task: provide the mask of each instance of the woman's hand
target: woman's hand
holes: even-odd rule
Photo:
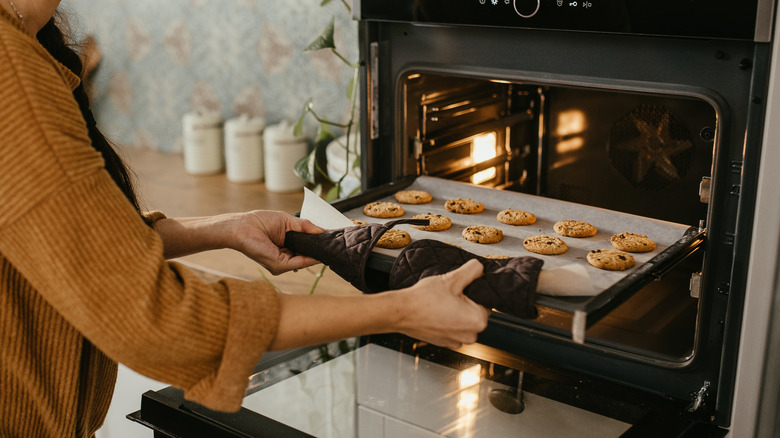
[[[232,213],[206,217],[182,218],[167,218],[155,222],[155,229],[162,239],[165,258],[175,258],[203,251],[227,248],[238,250],[266,268],[275,275],[291,270],[313,265],[319,262],[309,257],[298,256],[283,247],[286,231],[296,231],[310,233],[319,233],[325,231],[310,222],[283,212],[257,210],[244,213]]]
[[[483,273],[483,266],[476,260],[471,260],[459,268],[446,274],[425,278],[409,288],[373,294],[342,296],[294,295],[280,294],[280,314],[278,330],[269,349],[274,350],[294,348],[306,345],[316,345],[350,337],[383,333],[401,333],[443,347],[456,348],[476,341],[478,334],[486,328],[490,311],[463,295],[463,289]]]
[[[284,212],[258,210],[241,214],[240,219],[233,230],[234,248],[262,265],[275,275],[291,270],[311,266],[319,262],[312,258],[294,254],[283,246],[286,231],[295,231],[309,233],[319,233],[326,231],[306,220],[298,218]]]
[[[402,295],[403,310],[401,311],[400,332],[415,338],[449,348],[459,348],[462,344],[476,343],[477,335],[487,327],[490,310],[474,302],[463,294],[464,288],[483,274],[483,264],[473,259],[457,269],[446,274],[424,278],[411,287],[394,292]]]

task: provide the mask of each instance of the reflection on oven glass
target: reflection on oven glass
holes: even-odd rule
[[[482,367],[478,364],[460,372],[459,377],[459,385],[460,389],[456,406],[458,413],[458,417],[452,433],[444,433],[445,436],[450,435],[465,438],[469,438],[475,436],[475,428],[477,417],[477,412],[479,405],[479,384],[481,380]]]
[[[472,145],[472,152],[471,152],[473,164],[478,164],[496,157],[497,155],[496,144],[496,134],[491,132],[491,133],[479,135],[474,138]],[[479,172],[471,176],[471,182],[475,184],[480,184],[496,177],[496,170],[494,166],[490,168]]]

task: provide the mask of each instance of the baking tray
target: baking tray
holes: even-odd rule
[[[403,180],[367,191],[355,197],[336,202],[332,205],[349,218],[379,223],[399,218],[383,219],[363,215],[363,207],[367,202],[384,201],[396,202],[393,196],[398,190],[424,190],[434,195],[431,203],[417,205],[401,204],[405,211],[404,218],[427,212],[443,214],[454,222],[449,230],[440,232],[422,231],[407,225],[396,226],[410,233],[412,240],[433,239],[452,244],[478,255],[534,256],[545,261],[540,277],[537,304],[561,311],[572,315],[571,337],[577,342],[584,342],[585,330],[652,281],[662,277],[665,273],[697,250],[703,244],[705,231],[699,228],[600,208],[521,193],[493,189],[434,177],[422,176]],[[646,253],[633,253],[636,265],[625,271],[607,271],[594,268],[587,263],[586,256],[589,250],[611,248],[610,236],[624,232],[646,234],[656,242],[656,250]],[[523,249],[522,241],[527,237],[540,234],[560,237],[570,248],[562,255],[539,255]],[[582,220],[594,225],[599,231],[594,237],[576,238],[558,236],[553,230],[553,224],[562,219]],[[495,244],[479,244],[466,241],[461,235],[462,230],[468,225],[487,225],[501,229],[505,235],[502,241]],[[532,212],[537,218],[535,225],[513,226],[500,223],[496,220],[496,214],[507,207]],[[452,198],[470,198],[485,204],[485,212],[475,215],[462,215],[446,211],[443,203]],[[369,268],[388,273],[395,259],[402,249],[395,250],[376,248],[369,259]],[[498,314],[498,318],[514,320],[510,315]]]

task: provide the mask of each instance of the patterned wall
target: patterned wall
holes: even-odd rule
[[[303,49],[316,38],[332,17],[336,19],[335,45],[352,61],[357,60],[357,26],[342,3],[335,0],[322,7],[319,0],[64,0],[60,6],[69,14],[71,27],[77,36],[94,34],[102,53],[102,60],[96,75],[96,93],[92,107],[103,131],[118,144],[153,148],[168,152],[181,151],[181,119],[184,114],[195,109],[218,110],[226,120],[239,114],[264,117],[268,125],[287,119],[294,123],[306,99],[313,98],[317,113],[332,120],[344,120],[348,111],[345,90],[353,71],[328,51],[303,53]],[[316,125],[310,117],[307,123],[307,134],[312,135]]]

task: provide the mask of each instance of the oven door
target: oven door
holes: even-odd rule
[[[705,231],[694,252],[685,250],[649,284],[581,313],[570,298],[568,308],[541,300],[542,319],[516,322],[496,313],[479,343],[507,352],[690,403],[690,407],[717,425],[729,425],[745,283],[745,260],[752,236],[750,223],[761,142],[770,44],[756,41],[755,2],[746,6],[733,27],[726,4],[718,2],[706,27],[686,35],[676,33],[687,17],[675,15],[668,26],[630,27],[634,2],[604,2],[625,7],[622,14],[610,14],[602,8],[596,23],[577,29],[583,15],[568,15],[566,20],[543,19],[542,13],[556,14],[555,2],[543,2],[536,18],[517,24],[481,8],[480,2],[463,2],[440,9],[433,0],[409,2],[362,1],[360,15],[363,111],[361,119],[364,194],[339,205],[346,212],[371,199],[380,199],[428,174],[474,183],[469,177],[502,162],[488,187],[516,189],[525,194],[675,222]],[[509,136],[497,137],[504,147],[482,167],[475,161],[455,172],[432,157],[439,153],[453,164],[464,157],[452,153],[496,125],[476,121],[477,132],[451,140],[448,135],[472,123],[448,125],[429,110],[436,95],[417,88],[419,97],[409,98],[415,80],[445,89],[446,81],[487,82],[501,89],[504,83],[527,92],[536,112],[529,118],[517,111],[503,114],[482,90],[473,91],[476,110],[525,126],[520,142]],[[651,113],[662,108],[686,120],[696,158],[677,186],[663,185],[664,194],[652,191],[673,173],[664,174],[663,165],[649,178],[638,157],[642,148],[634,148],[624,134],[642,131],[635,121],[642,108]],[[598,123],[586,123],[579,160],[566,161],[566,138],[556,124],[568,109]],[[606,145],[592,139],[624,138],[622,151]],[[723,28],[743,28],[741,35],[716,35],[719,19]],[[570,327],[586,326],[583,344],[572,338]],[[634,124],[618,136],[609,134],[623,120]],[[610,190],[620,191],[626,202],[615,204]],[[602,20],[623,22],[625,27],[604,27]],[[668,1],[657,6],[686,13]],[[443,141],[451,146],[438,152],[431,148]],[[670,126],[671,118],[660,117],[657,126]],[[686,166],[680,160],[665,169]],[[619,187],[606,178],[624,182]],[[505,8],[485,2],[484,7]]]
[[[682,438],[723,437],[725,430],[679,416],[680,403],[597,379],[585,378],[556,368],[514,358],[507,364],[435,347],[399,335],[385,335],[346,340],[322,346],[268,354],[259,362],[249,380],[249,387],[240,411],[230,414],[211,411],[184,399],[181,391],[172,387],[147,392],[142,396],[141,409],[129,415],[130,419],[155,430],[155,436],[178,437],[333,437],[432,438],[446,436],[473,437],[574,437],[578,438],[657,437]],[[498,359],[507,355],[497,350],[485,350],[482,355]]]

